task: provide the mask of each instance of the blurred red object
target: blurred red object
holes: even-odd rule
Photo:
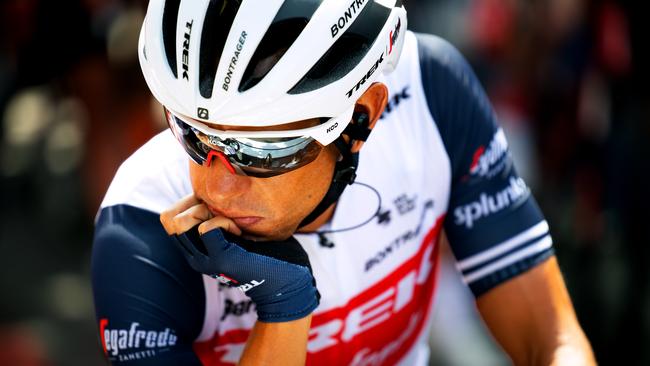
[[[605,70],[616,76],[621,76],[629,73],[632,65],[632,60],[628,21],[621,7],[611,1],[608,1],[603,3],[599,10],[598,23],[597,46],[598,58]]]
[[[33,33],[36,28],[35,23],[36,20],[37,0],[12,0],[0,3],[0,31],[2,31],[2,36],[0,36],[0,40],[4,40],[5,44],[0,46],[6,46],[11,53],[15,53],[33,37]]]
[[[516,15],[516,8],[514,2],[507,0],[476,0],[470,6],[468,18],[471,31],[471,35],[477,47],[489,52],[501,52],[508,44],[515,27]]]
[[[0,365],[33,366],[48,366],[54,364],[47,359],[46,350],[40,338],[33,331],[26,327],[22,326],[10,326],[0,328]]]

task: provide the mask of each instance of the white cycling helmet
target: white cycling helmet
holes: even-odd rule
[[[351,118],[356,100],[382,72],[392,71],[398,62],[406,27],[406,11],[397,0],[150,0],[140,37],[139,56],[145,79],[154,96],[171,113],[182,118],[225,125],[256,127],[273,126],[313,118],[322,118],[325,122],[308,132],[324,146],[340,135]]]

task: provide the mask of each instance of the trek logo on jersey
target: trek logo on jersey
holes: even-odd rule
[[[494,135],[487,148],[484,146],[480,146],[474,153],[472,162],[470,166],[469,175],[475,177],[486,177],[490,178],[495,175],[496,172],[501,171],[501,169],[505,163],[504,157],[506,156],[508,150],[508,146],[505,134],[503,130],[499,128]]]
[[[398,22],[394,30],[390,32],[389,41],[389,49],[388,53],[389,55],[392,53],[393,47],[397,40],[399,36],[401,28],[401,20],[402,19],[398,18]]]
[[[108,328],[109,320],[103,317],[100,321],[100,335],[104,352],[111,360],[126,361],[146,358],[155,356],[159,352],[175,345],[177,341],[177,337],[174,330],[166,328],[162,331],[140,329],[140,323],[133,321],[128,329],[114,329]]]
[[[384,118],[398,107],[402,101],[412,98],[409,92],[410,85],[407,85],[400,91],[391,96],[380,118],[380,119],[384,119]]]
[[[454,210],[455,224],[460,226],[463,225],[470,230],[478,220],[499,212],[522,201],[527,198],[530,192],[522,178],[510,177],[509,184],[506,188],[491,195],[485,193],[481,193],[479,199],[462,206],[458,207]]]
[[[193,24],[193,20],[186,23],[186,31],[184,35],[183,49],[182,54],[182,66],[183,72],[182,77],[189,81],[189,52],[191,36]]]

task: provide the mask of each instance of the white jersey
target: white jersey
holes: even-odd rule
[[[454,49],[438,38],[407,33],[399,68],[382,79],[390,91],[390,103],[361,152],[356,183],[346,189],[338,201],[333,218],[321,231],[327,234],[295,234],[309,256],[322,301],[314,313],[308,346],[308,365],[426,365],[428,361],[427,337],[438,268],[438,240],[444,228],[466,281],[477,296],[508,279],[526,271],[552,254],[551,242],[547,226],[527,188],[513,169],[504,137],[474,76]],[[162,229],[157,215],[191,192],[188,157],[168,130],[154,137],[122,165],[106,195],[98,216],[93,258],[93,286],[104,351],[113,362],[195,356],[204,365],[237,364],[256,317],[254,305],[240,290],[222,285],[212,278],[192,271]],[[154,340],[136,345],[138,331]]]

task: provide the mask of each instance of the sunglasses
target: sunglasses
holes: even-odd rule
[[[218,159],[234,174],[262,178],[272,177],[290,172],[314,161],[321,151],[323,147],[333,142],[345,129],[352,117],[354,106],[340,116],[327,119],[321,119],[322,123],[315,126],[302,129],[283,131],[228,131],[213,129],[200,122],[174,113],[165,108],[165,115],[170,128],[176,138],[190,157],[198,164],[209,166],[214,158]]]

